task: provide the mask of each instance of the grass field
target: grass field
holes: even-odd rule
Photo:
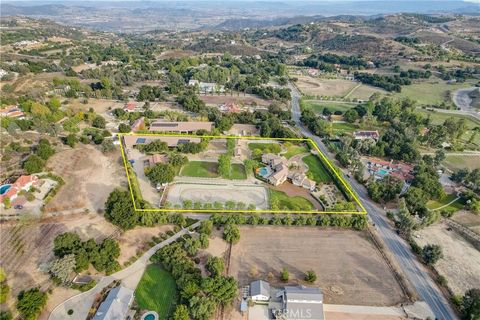
[[[135,292],[135,298],[140,308],[146,310],[152,310],[157,312],[159,316],[159,319],[168,319],[173,311],[174,306],[178,299],[178,294],[176,284],[171,274],[159,266],[153,264],[148,266],[139,283]]]
[[[457,198],[457,194],[448,194],[448,195],[443,198],[444,199],[436,200],[432,200],[428,201],[427,206],[428,209],[434,210],[442,207],[448,204]],[[464,204],[458,198],[458,200],[445,207],[441,209],[450,212],[455,212],[463,208]]]
[[[306,108],[311,109],[315,112],[321,114],[324,108],[328,108],[331,112],[338,111],[344,112],[356,106],[358,104],[352,103],[347,103],[331,101],[311,100],[303,100],[303,106]]]
[[[312,179],[318,183],[326,183],[332,181],[332,178],[326,170],[321,161],[317,156],[313,155],[309,155],[307,156],[302,158],[303,161],[309,168],[307,175]]]
[[[214,162],[196,161],[190,161],[181,169],[180,174],[181,176],[198,177],[206,177],[213,178],[218,177],[218,163]]]
[[[333,96],[342,97],[351,91],[357,84],[356,82],[348,80],[342,79],[328,79],[314,78],[306,76],[296,76],[298,80],[296,84],[302,93],[306,95],[325,96]]]
[[[332,127],[334,134],[347,133],[351,133],[359,129],[358,125],[350,123],[334,123],[333,122]]]
[[[309,152],[308,148],[302,145],[293,145],[293,144],[287,148],[287,152],[284,154],[282,155],[284,156],[288,159],[298,154],[304,153],[308,153]]]
[[[447,155],[446,158],[443,163],[446,167],[453,171],[455,171],[463,168],[467,168],[471,170],[475,169],[480,168],[480,156],[469,156],[451,155]]]
[[[312,203],[306,199],[300,196],[292,196],[294,197],[289,196],[285,193],[280,191],[269,189],[270,195],[269,199],[272,209],[277,209],[273,207],[276,207],[281,210],[285,209],[292,210],[314,210]]]
[[[258,149],[265,153],[271,153],[269,152],[276,153],[277,153],[281,151],[281,145],[277,143],[248,143],[248,145],[249,149],[253,151],[253,150]]]
[[[394,95],[397,97],[414,99],[417,103],[417,105],[438,105],[445,101],[448,104],[452,104],[451,97],[451,93],[459,89],[471,86],[467,83],[452,84],[448,84],[444,81],[439,79],[429,79],[429,80],[411,84],[411,85],[402,86],[402,92]]]
[[[247,177],[244,165],[240,164],[232,164],[231,167],[231,179],[238,180],[243,180],[247,178]]]

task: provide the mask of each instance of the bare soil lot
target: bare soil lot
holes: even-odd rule
[[[265,107],[269,106],[272,102],[271,100],[266,100],[258,97],[254,95],[248,94],[239,93],[238,95],[234,93],[234,95],[226,94],[228,95],[199,95],[199,98],[207,104],[214,105],[218,105],[226,103],[233,102],[242,105],[249,106],[253,104],[251,103],[256,103],[257,106],[261,106]]]
[[[343,97],[345,95],[357,85],[358,83],[349,80],[341,79],[326,79],[314,78],[306,76],[297,76],[298,80],[296,83],[301,92],[306,95],[333,96]]]
[[[109,194],[113,189],[122,185],[126,185],[126,177],[120,153],[118,149],[108,154],[103,153],[92,145],[81,145],[73,149],[67,149],[54,155],[48,162],[47,166],[56,174],[62,177],[65,181],[65,185],[61,188],[57,194],[46,206],[45,212],[50,213],[61,212],[66,210],[87,209],[94,212],[103,210],[105,202]]]
[[[468,211],[460,211],[455,214],[452,219],[453,220],[468,228],[474,232],[478,234],[480,234],[480,215],[474,214]]]
[[[258,273],[254,278],[267,279],[274,285],[281,286],[285,284],[279,282],[279,272],[285,267],[289,269],[290,275],[290,283],[302,283],[305,271],[314,270],[317,275],[316,283],[324,292],[326,303],[383,306],[396,305],[406,300],[402,291],[389,268],[369,238],[366,233],[349,230],[324,229],[304,227],[241,227],[241,241],[232,247],[230,274],[238,278],[240,285],[246,285],[253,279],[251,273]],[[268,279],[269,272],[273,274],[274,278]]]
[[[446,225],[442,223],[430,226],[417,233],[421,236],[417,241],[419,245],[423,246],[427,244],[439,244],[442,248],[444,257],[437,262],[435,266],[436,270],[447,279],[449,288],[457,295],[463,295],[465,291],[471,288],[476,288],[480,287],[480,252],[477,250],[468,242],[453,230],[448,231]]]

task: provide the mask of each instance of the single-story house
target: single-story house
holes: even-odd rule
[[[127,150],[132,148],[136,145],[147,144],[152,142],[156,140],[160,140],[167,143],[168,147],[177,147],[178,145],[190,142],[193,143],[200,143],[201,141],[200,136],[199,138],[193,137],[179,137],[159,136],[125,135],[123,139],[124,146]]]
[[[200,130],[205,130],[209,132],[213,129],[213,122],[202,122],[198,121],[182,122],[173,122],[160,120],[156,120],[152,122],[151,121],[149,130],[157,132],[165,132],[185,134],[192,134]]]
[[[134,291],[128,288],[124,287],[120,285],[111,289],[105,300],[101,303],[97,311],[92,320],[121,320],[126,319],[126,317],[134,297]]]
[[[0,115],[1,117],[5,117],[21,119],[25,118],[25,114],[21,111],[19,107],[15,105],[13,105],[0,109]]]
[[[31,175],[21,175],[12,185],[6,185],[2,186],[4,189],[2,194],[0,194],[0,202],[7,198],[11,201],[17,198],[18,194],[21,190],[29,190],[32,186],[36,186],[39,184],[39,180],[37,176]]]
[[[221,112],[228,113],[239,113],[243,110],[234,102],[227,102],[219,107],[219,109]]]
[[[253,281],[250,285],[250,296],[252,301],[259,302],[266,302],[270,300],[270,285],[268,282],[261,280],[255,280],[257,281]]]
[[[304,173],[300,173],[296,172],[297,173],[292,173],[288,175],[288,177],[295,186],[300,186],[311,191],[313,191],[314,190],[316,186],[316,182],[308,178]]]
[[[357,131],[353,132],[353,136],[355,140],[361,140],[372,139],[376,141],[380,138],[379,132],[377,130],[371,131],[363,130],[365,131]]]
[[[317,320],[323,320],[325,319],[323,307],[323,295],[320,289],[316,287],[308,287],[301,285],[297,286],[285,286],[282,296],[283,308],[283,319],[290,320],[304,319]]]
[[[123,110],[127,112],[135,112],[137,109],[137,105],[133,102],[129,102],[124,105]]]

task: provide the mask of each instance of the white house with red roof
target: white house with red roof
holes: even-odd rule
[[[127,112],[133,112],[137,111],[137,107],[136,103],[132,102],[129,102],[125,104],[123,110]]]
[[[29,175],[22,175],[7,189],[5,190],[3,194],[0,194],[0,200],[3,202],[4,199],[7,198],[11,201],[17,198],[18,194],[21,190],[25,190],[25,191],[29,190],[32,186],[35,186],[39,184],[39,180],[37,176]]]

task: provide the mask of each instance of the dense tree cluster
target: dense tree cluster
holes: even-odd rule
[[[401,92],[401,85],[410,85],[411,81],[409,78],[396,75],[392,76],[387,76],[367,73],[363,73],[355,72],[354,77],[359,81],[366,84],[382,88],[388,91]]]
[[[388,175],[382,179],[368,183],[367,190],[369,195],[374,201],[379,202],[381,201],[386,202],[395,199],[396,196],[400,194],[403,186],[403,181],[393,176]]]
[[[120,254],[120,249],[118,243],[112,239],[105,239],[98,245],[93,238],[83,242],[76,233],[69,232],[58,235],[54,240],[54,246],[53,250],[56,257],[63,258],[69,255],[74,255],[75,259],[75,271],[78,272],[85,270],[92,264],[96,270],[110,274],[118,270],[120,266],[116,260]]]

